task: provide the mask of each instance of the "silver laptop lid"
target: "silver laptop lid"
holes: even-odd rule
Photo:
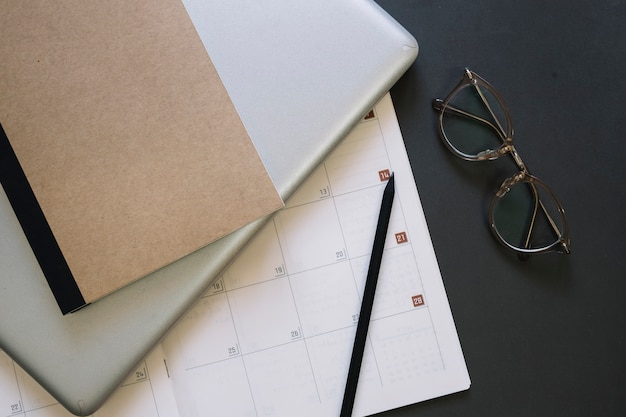
[[[351,128],[401,76],[417,56],[417,42],[376,4],[368,0],[331,0],[286,2],[278,0],[232,0],[225,2],[183,0],[185,5],[213,61],[282,197],[286,200]],[[92,414],[222,271],[232,258],[260,227],[263,222],[256,222],[225,238],[73,314],[62,316],[3,190],[0,199],[0,347],[73,414]]]

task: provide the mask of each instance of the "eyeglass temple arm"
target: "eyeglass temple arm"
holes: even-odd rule
[[[529,184],[532,191],[534,204],[533,212],[531,218],[530,223],[528,227],[528,231],[526,235],[526,239],[524,244],[524,248],[526,249],[530,248],[530,242],[533,231],[538,210],[538,206],[541,205],[542,208],[553,228],[554,229],[555,225],[553,221],[547,212],[543,204],[540,200],[537,190],[534,184]],[[558,230],[555,231],[558,237]]]
[[[482,102],[485,107],[489,112],[492,118],[497,125],[499,134],[503,141],[506,141],[507,137],[506,133],[503,128],[500,122],[496,116],[491,106],[485,96],[483,92],[477,83],[472,83],[476,91],[481,98]],[[471,70],[467,69],[465,74],[471,75],[475,74]]]
[[[554,234],[558,237],[564,252],[569,253],[570,252],[569,247],[565,241],[563,241],[563,236],[551,215],[548,212],[543,202],[538,196],[535,185],[531,185],[533,189],[533,193],[535,196],[535,207],[531,224],[534,229],[534,223],[536,215],[538,209],[537,204],[540,206],[549,223],[553,230]],[[529,230],[526,243],[527,247],[529,246],[530,242],[530,236],[533,230]]]
[[[524,246],[525,250],[530,248],[530,242],[535,225],[536,217],[540,206],[555,234],[561,241],[562,236],[556,223],[552,217],[548,212],[544,204],[540,198],[536,186],[532,183],[529,182],[528,184],[532,191],[534,203],[533,212],[528,227],[528,231],[525,239]],[[565,242],[561,242],[565,253],[569,253],[569,247]],[[510,185],[505,184],[508,180],[503,184],[502,188],[509,189]],[[524,173],[520,173],[521,175],[525,175]]]

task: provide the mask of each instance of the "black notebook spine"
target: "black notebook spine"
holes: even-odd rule
[[[0,125],[0,181],[12,207],[38,262],[63,315],[83,307],[86,303],[75,280],[38,202],[15,153],[1,124]],[[21,277],[18,279],[29,279],[29,277]]]

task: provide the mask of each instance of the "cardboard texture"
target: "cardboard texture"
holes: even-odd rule
[[[85,301],[91,302],[210,243],[252,221],[282,207],[282,202],[180,0],[114,0],[106,2],[87,2],[80,0],[14,2],[1,0],[0,5],[0,121]]]

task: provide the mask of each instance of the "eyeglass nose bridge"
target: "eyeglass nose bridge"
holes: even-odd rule
[[[476,160],[480,161],[489,160],[493,160],[497,159],[503,155],[510,154],[513,159],[521,172],[528,174],[530,173],[526,165],[521,158],[521,157],[512,143],[513,139],[510,137],[506,138],[503,144],[495,150],[489,149],[479,152],[476,156]]]
[[[529,170],[514,146],[512,142],[513,142],[512,138],[506,138],[504,144],[497,151],[502,155],[507,153],[510,154],[513,159],[522,173],[529,174]]]

